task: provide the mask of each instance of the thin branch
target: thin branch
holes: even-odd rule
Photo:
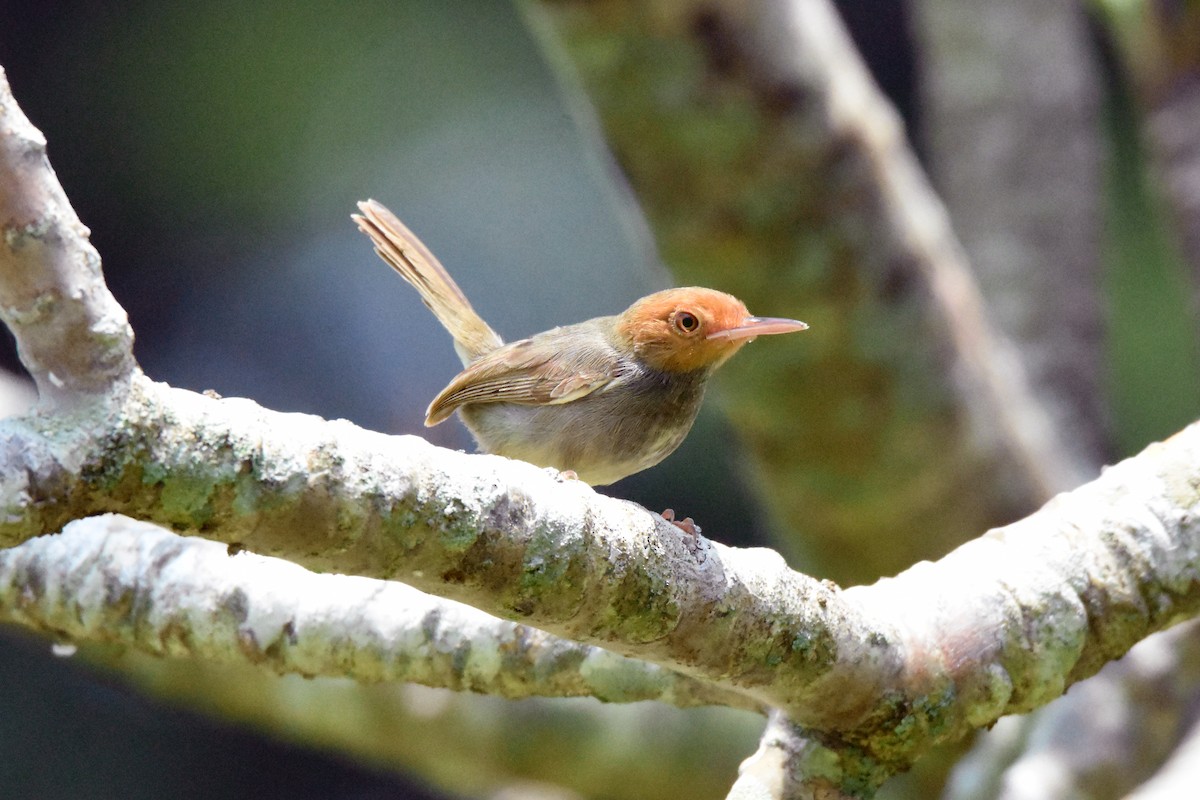
[[[59,402],[80,393],[103,392],[122,383],[136,368],[132,353],[133,334],[125,313],[104,284],[98,255],[88,240],[89,231],[81,224],[47,160],[45,139],[26,117],[14,100],[4,72],[0,67],[0,187],[0,308],[0,317],[17,336],[22,362],[34,377],[42,398]]]
[[[292,563],[243,552],[232,556],[227,547],[200,538],[182,538],[160,528],[116,515],[73,522],[57,535],[38,538],[0,552],[0,620],[20,623],[70,641],[120,643],[154,655],[199,657],[212,661],[254,664],[281,674],[348,677],[364,682],[401,681],[512,698],[588,696],[612,703],[654,700],[684,707],[712,703],[757,710],[744,696],[722,691],[653,665],[621,657],[601,649],[567,642],[526,626],[495,619],[471,607],[432,597],[403,584],[342,575],[317,575]]]

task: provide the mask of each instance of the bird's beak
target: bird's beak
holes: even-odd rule
[[[809,326],[803,322],[795,320],[779,318],[748,317],[738,326],[715,331],[707,335],[707,340],[729,340],[733,341],[746,340],[762,335],[781,334],[806,330]]]

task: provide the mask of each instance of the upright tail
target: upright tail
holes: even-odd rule
[[[454,338],[456,350],[465,366],[501,346],[504,341],[475,311],[461,290],[438,260],[394,214],[377,201],[367,200],[357,203],[362,214],[351,215],[359,228],[371,238],[376,253],[403,278],[418,291],[424,303]]]

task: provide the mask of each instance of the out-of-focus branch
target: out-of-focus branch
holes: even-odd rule
[[[922,67],[922,130],[926,135],[932,174],[966,250],[992,319],[1015,343],[1038,399],[1052,417],[1058,445],[1070,448],[1075,462],[1094,470],[1108,450],[1102,384],[1101,236],[1103,145],[1100,78],[1083,8],[1076,2],[1029,0],[996,3],[985,0],[922,0],[912,5]]]
[[[1104,134],[1097,58],[1083,8],[1070,0],[1011,0],[999,4],[982,0],[921,0],[907,5],[920,70],[918,132],[926,145],[922,154],[967,254],[990,318],[1013,343],[1034,395],[1052,421],[1059,447],[1068,449],[1072,460],[1096,471],[1111,451],[1102,322],[1101,215],[1104,208],[1103,176]],[[950,767],[927,758],[917,767],[925,774]]]
[[[711,703],[758,710],[747,698],[599,648],[567,642],[524,625],[498,620],[470,607],[426,595],[404,584],[342,575],[316,575],[290,562],[244,553],[230,554],[227,547],[204,539],[179,537],[158,527],[115,515],[72,522],[60,534],[35,539],[0,552],[0,620],[17,622],[68,640],[119,643],[156,655],[201,657],[208,660],[253,664],[281,674],[348,677],[364,682],[402,681],[511,698],[589,696],[608,702],[662,701],[683,707]]]
[[[1171,756],[1158,772],[1143,784],[1127,795],[1125,800],[1174,800],[1188,796],[1195,791],[1200,775],[1200,719],[1189,728]]]
[[[30,123],[14,99],[4,73],[0,67],[0,187],[0,272],[0,318],[17,336],[22,361],[36,381],[42,399],[62,400],[80,393],[104,392],[118,385],[137,368],[132,355],[133,334],[125,314],[104,284],[98,255],[88,240],[89,232],[78,219],[47,160],[45,138]]]
[[[279,738],[407,772],[457,797],[492,797],[498,787],[520,780],[550,783],[590,796],[626,800],[671,800],[721,797],[727,791],[742,757],[751,750],[765,720],[759,715],[717,707],[678,709],[658,703],[602,704],[586,698],[536,698],[515,700],[395,683],[358,684],[347,680],[282,677],[231,663],[153,658],[130,652],[115,660],[121,677],[162,699],[259,729]],[[93,648],[81,647],[79,656],[95,663],[109,661]]]
[[[755,458],[760,496],[818,571],[844,581],[866,581],[947,551],[968,532],[1026,513],[1055,492],[1085,480],[1091,469],[1059,435],[1030,391],[1018,357],[987,321],[979,294],[945,214],[904,140],[898,117],[876,89],[827,0],[654,0],[642,3],[547,0],[530,13],[559,61],[580,75],[608,142],[654,228],[664,258],[681,281],[714,285],[734,292],[760,313],[796,316],[813,324],[802,350],[764,348],[742,364],[730,364],[720,384],[725,407]],[[885,527],[890,532],[885,547],[875,539]]]
[[[1165,191],[1185,259],[1190,266],[1193,284],[1200,285],[1200,134],[1196,133],[1196,120],[1200,118],[1200,52],[1190,74],[1185,76],[1152,106],[1147,120],[1146,133],[1154,165]],[[1193,35],[1200,36],[1200,13],[1193,24]]]

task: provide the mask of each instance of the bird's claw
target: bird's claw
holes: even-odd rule
[[[688,535],[695,537],[701,535],[701,527],[695,523],[691,517],[687,517],[682,520],[676,520],[674,509],[668,508],[661,513],[662,518],[675,526]]]

